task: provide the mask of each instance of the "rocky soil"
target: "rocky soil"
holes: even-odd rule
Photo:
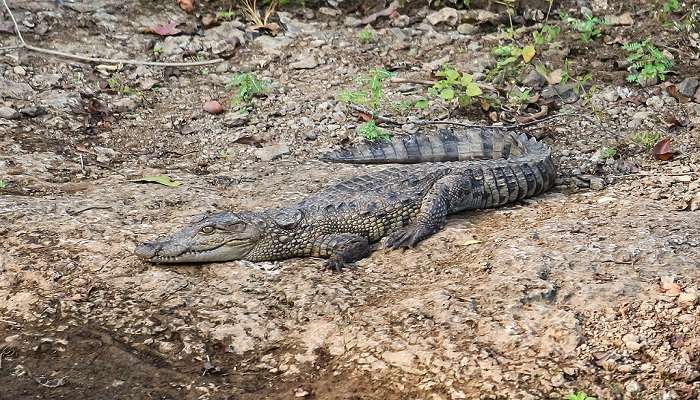
[[[601,399],[694,399],[700,397],[700,180],[700,102],[697,32],[679,32],[659,18],[659,3],[588,1],[555,5],[579,18],[586,12],[619,18],[590,43],[583,43],[553,11],[551,21],[563,30],[555,42],[539,46],[534,60],[511,79],[488,81],[490,70],[498,65],[490,49],[508,42],[508,17],[497,4],[474,4],[472,10],[429,9],[418,4],[379,16],[366,27],[362,19],[388,5],[288,6],[274,17],[280,33],[253,32],[242,17],[213,16],[230,4],[204,1],[189,15],[171,1],[65,1],[8,1],[28,43],[81,55],[172,62],[224,58],[222,63],[194,68],[93,64],[16,49],[0,53],[0,399],[247,399],[270,398],[362,399],[558,399],[579,390]],[[132,256],[134,244],[168,232],[201,213],[221,209],[258,209],[294,202],[330,183],[382,167],[330,166],[315,160],[319,152],[362,140],[356,130],[364,117],[336,98],[340,92],[357,87],[357,79],[378,66],[395,72],[395,80],[385,82],[382,113],[406,123],[383,127],[396,134],[418,129],[412,118],[508,123],[547,107],[550,114],[576,114],[526,128],[551,146],[561,174],[556,187],[546,195],[501,208],[452,216],[443,232],[404,252],[380,250],[340,274],[323,272],[320,259],[297,259],[272,263],[235,262],[176,266],[151,265]],[[426,97],[424,81],[444,63],[471,74],[503,99],[502,106],[484,113],[476,104],[464,113],[432,98],[425,110],[390,105]],[[675,61],[666,81],[644,87],[626,82],[623,43],[644,39],[651,31],[654,43]],[[530,43],[547,10],[534,2],[520,1],[513,20],[517,44]],[[245,105],[231,102],[237,92],[226,84],[240,72],[252,72],[267,82],[268,91]],[[641,134],[671,138],[672,159],[660,161],[636,139]],[[572,81],[550,84],[530,66],[542,62],[549,70],[562,69],[566,58]],[[0,47],[16,45],[6,13],[0,21]],[[512,87],[529,88],[533,97],[521,105],[506,101]],[[182,184],[175,187],[139,182],[138,178],[163,174]],[[147,30],[176,21],[177,35],[160,36]],[[693,12],[692,4],[681,1],[681,9],[667,18],[678,22]],[[202,108],[209,99],[223,103],[223,114],[211,114]]]

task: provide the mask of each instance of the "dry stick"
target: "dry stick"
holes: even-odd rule
[[[450,125],[471,128],[488,128],[513,129],[525,127],[537,124],[551,120],[564,117],[578,117],[587,118],[586,116],[574,113],[553,115],[540,119],[533,120],[525,123],[505,125],[492,125],[472,124],[448,121],[430,120],[417,120],[402,122],[376,114],[357,105],[352,104],[348,104],[348,107],[358,112],[371,115],[375,120],[396,125],[401,125],[405,123],[412,123],[416,125]]]
[[[123,64],[170,67],[184,67],[210,65],[219,63],[225,61],[220,58],[212,60],[191,62],[157,62],[122,59],[114,59],[91,57],[77,55],[49,49],[33,46],[26,43],[21,33],[16,20],[8,5],[6,0],[2,0],[3,4],[9,15],[14,25],[14,28],[20,43],[20,45],[0,48],[0,52],[19,48],[23,48],[31,51],[88,62],[100,63]]]

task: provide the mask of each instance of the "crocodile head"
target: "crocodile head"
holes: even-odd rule
[[[247,212],[243,213],[219,212],[204,217],[184,227],[170,235],[153,241],[140,244],[135,249],[135,254],[141,258],[156,263],[182,263],[215,262],[245,259],[261,238],[266,224],[254,213]]]

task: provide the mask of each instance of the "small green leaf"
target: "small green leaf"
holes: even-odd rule
[[[181,182],[171,180],[171,178],[165,175],[157,175],[155,176],[145,176],[140,178],[129,180],[130,182],[145,183],[155,183],[163,185],[169,187],[176,187],[181,185]]]
[[[466,86],[465,91],[466,95],[470,97],[473,97],[481,95],[483,93],[480,87],[473,83],[471,83]]]
[[[463,74],[461,79],[461,83],[463,86],[467,86],[471,83],[473,82],[473,78],[471,75],[467,74]]]
[[[450,88],[446,88],[440,92],[440,97],[444,100],[448,101],[453,99],[455,95],[454,89]]]
[[[4,179],[0,179],[0,189],[3,189],[7,187],[7,183]]]
[[[415,102],[415,108],[418,109],[426,109],[428,106],[428,100],[426,99],[420,99]]]

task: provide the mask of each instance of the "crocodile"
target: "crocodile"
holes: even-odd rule
[[[405,136],[396,136],[389,141],[368,143],[327,153],[320,157],[323,161],[360,164],[397,164],[332,185],[290,206],[260,211],[221,211],[202,216],[168,236],[138,245],[134,254],[153,263],[182,263],[219,262],[235,260],[269,261],[300,257],[326,258],[325,267],[334,271],[368,256],[374,243],[384,240],[384,247],[392,249],[413,247],[423,240],[439,231],[446,223],[447,215],[465,210],[491,208],[541,194],[553,186],[556,172],[547,146],[526,134],[498,128],[440,129],[437,133],[421,133]]]

